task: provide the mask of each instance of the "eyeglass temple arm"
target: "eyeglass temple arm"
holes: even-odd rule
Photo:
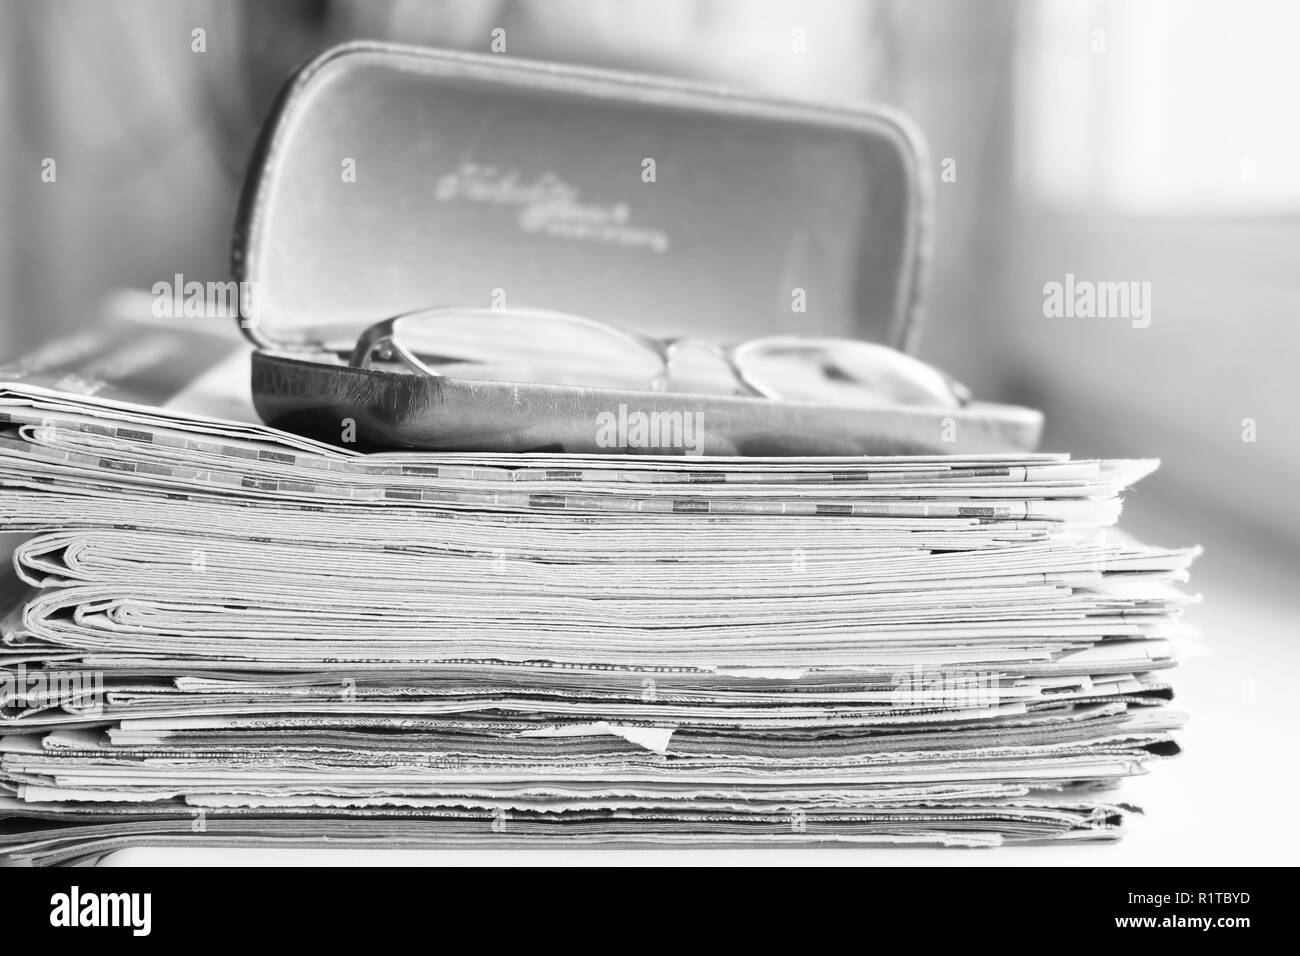
[[[394,324],[403,317],[398,316],[372,325],[363,331],[358,340],[349,359],[349,365],[355,368],[366,369],[370,367],[371,359],[376,349],[385,345],[394,355],[415,372],[435,378],[445,377],[430,367],[417,356],[394,338]]]

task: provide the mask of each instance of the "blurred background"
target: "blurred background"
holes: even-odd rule
[[[1297,662],[1295,580],[1300,554],[1300,439],[1292,399],[1300,347],[1300,165],[1300,3],[1271,0],[438,0],[7,0],[0,16],[0,354],[21,351],[94,319],[107,292],[172,277],[226,280],[234,206],[254,137],[279,86],[294,65],[322,47],[350,38],[384,39],[488,52],[493,29],[506,29],[509,55],[692,77],[821,102],[890,104],[911,116],[928,141],[937,219],[922,357],[950,371],[983,398],[1041,407],[1047,415],[1046,449],[1082,455],[1161,457],[1165,465],[1127,501],[1124,527],[1154,542],[1208,547],[1192,578],[1207,600],[1195,613],[1208,636],[1187,649],[1179,693],[1195,720],[1187,760],[1162,781],[1187,826],[1162,828],[1166,860],[1189,856],[1184,834],[1205,822],[1207,792],[1232,799],[1232,781],[1263,770],[1279,741],[1263,730],[1295,724],[1287,678]],[[1044,285],[1070,273],[1084,280],[1150,283],[1150,323],[1044,316]],[[1221,834],[1224,849],[1270,839],[1268,810],[1262,805]],[[57,157],[58,189],[41,180],[44,158]],[[805,49],[792,50],[793,31],[803,31]],[[1272,788],[1284,795],[1289,769]]]
[[[1223,539],[1293,571],[1300,548],[1300,510],[1292,498],[1300,457],[1292,403],[1285,398],[1300,350],[1300,58],[1294,57],[1300,6],[1283,0],[1052,0],[443,0],[13,0],[0,7],[0,350],[12,354],[93,319],[106,293],[172,276],[225,280],[234,205],[254,136],[280,84],[295,65],[322,47],[350,38],[377,38],[488,52],[494,28],[506,30],[509,55],[609,66],[706,79],[818,102],[887,102],[911,116],[928,141],[937,220],[922,356],[964,380],[982,398],[1040,406],[1047,414],[1046,448],[1082,454],[1161,456],[1166,465],[1131,503],[1129,527],[1176,544]],[[1086,280],[1150,282],[1152,324],[1140,329],[1121,319],[1046,318],[1043,287],[1069,273]],[[58,189],[41,180],[44,158],[57,157]],[[1204,564],[1228,568],[1226,551],[1212,548]],[[791,52],[795,30],[803,31],[805,51]]]

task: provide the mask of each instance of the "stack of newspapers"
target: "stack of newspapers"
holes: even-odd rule
[[[1124,490],[1154,469],[1154,462],[1077,460],[1061,455],[805,459],[391,453],[361,455],[256,425],[247,404],[247,356],[230,344],[150,330],[125,343],[88,336],[0,369],[0,528],[15,533],[13,607],[0,629],[0,854],[36,864],[91,860],[118,848],[154,845],[273,847],[994,845],[1117,838],[1127,811],[1115,787],[1177,749],[1168,676],[1192,551],[1145,547],[1115,529]]]

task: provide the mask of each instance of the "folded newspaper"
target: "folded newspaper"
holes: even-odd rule
[[[363,455],[257,425],[247,399],[248,354],[233,342],[186,332],[107,329],[64,341],[0,370],[0,528],[22,534],[13,556],[12,607],[0,630],[0,855],[37,864],[90,861],[119,848],[152,845],[279,847],[974,845],[1117,839],[1129,808],[1115,792],[1120,781],[1177,752],[1169,673],[1193,550],[1145,547],[1115,529],[1123,491],[1155,468],[1154,461],[1075,461],[1064,455],[810,459],[397,453]]]

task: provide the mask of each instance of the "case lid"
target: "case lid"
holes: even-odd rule
[[[905,122],[891,112],[801,105],[654,78],[477,55],[366,43],[336,47],[303,66],[285,88],[264,127],[244,188],[233,244],[233,272],[247,290],[245,332],[261,347],[281,350],[350,349],[363,327],[386,317],[430,306],[525,307],[571,312],[650,332],[733,340],[770,333],[852,335],[910,350],[916,340],[922,267],[928,236],[928,195],[920,142]]]

